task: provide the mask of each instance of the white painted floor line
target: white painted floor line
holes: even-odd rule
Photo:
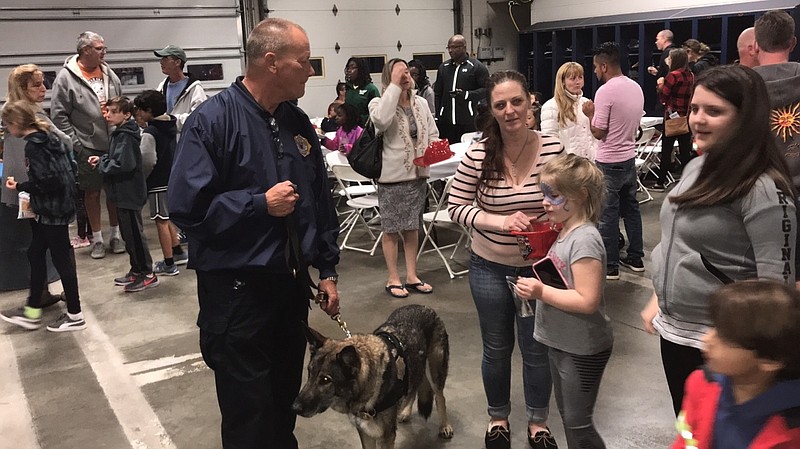
[[[201,353],[195,353],[182,356],[175,356],[175,355],[152,360],[143,360],[143,361],[127,363],[126,366],[131,374],[137,374],[180,364],[189,361],[202,359]]]
[[[97,378],[99,384],[103,390],[132,448],[137,449],[177,449],[142,392],[126,368],[122,354],[114,347],[109,338],[99,326],[99,322],[90,310],[84,308],[83,313],[88,324],[86,330],[75,333],[76,339]]]
[[[0,449],[17,449],[22,448],[39,449],[40,445],[36,436],[28,403],[22,386],[15,354],[10,338],[4,334],[0,334],[0,352],[3,356],[0,366],[0,417]]]
[[[144,372],[134,375],[134,379],[139,386],[141,387],[148,384],[159,382],[189,374],[204,371],[209,369],[203,360],[201,360],[184,367],[171,367],[163,369]]]

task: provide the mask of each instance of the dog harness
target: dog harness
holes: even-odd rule
[[[363,419],[371,419],[379,413],[392,407],[403,397],[408,393],[409,379],[408,365],[405,361],[405,348],[396,336],[386,331],[378,331],[373,334],[383,339],[389,348],[390,360],[382,377],[384,386],[391,386],[387,391],[383,391],[383,386],[381,393],[382,399],[371,409],[358,412],[356,415]]]

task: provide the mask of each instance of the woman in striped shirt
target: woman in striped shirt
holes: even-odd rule
[[[516,240],[511,231],[531,230],[531,221],[544,212],[539,177],[543,164],[564,152],[558,139],[526,128],[525,122],[530,103],[525,77],[517,71],[500,71],[491,76],[488,84],[489,104],[492,118],[483,130],[483,139],[469,149],[459,166],[450,193],[448,211],[453,220],[472,229],[472,254],[470,264],[470,287],[479,318],[483,345],[482,376],[491,420],[485,437],[486,449],[507,448],[511,445],[508,418],[510,411],[511,358],[514,345],[514,329],[516,320],[518,338],[523,360],[523,380],[528,424],[528,438],[533,448],[555,448],[555,442],[546,427],[551,381],[546,347],[533,339],[534,317],[521,318],[516,315],[512,294],[506,283],[506,276],[533,276],[530,263],[521,257]]]

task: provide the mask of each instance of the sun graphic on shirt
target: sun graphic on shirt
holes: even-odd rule
[[[787,138],[793,138],[793,136],[800,133],[800,103],[797,103],[792,106],[788,106],[784,108],[776,108],[771,113],[771,122],[772,130],[775,131],[777,136],[781,136],[784,142],[786,142]]]

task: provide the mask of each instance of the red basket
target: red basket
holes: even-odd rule
[[[436,163],[444,161],[455,155],[455,153],[450,150],[449,142],[446,140],[439,140],[430,143],[426,149],[423,156],[414,159],[413,163],[418,166],[422,167],[426,167]]]
[[[516,237],[518,245],[523,258],[527,260],[534,260],[542,258],[546,256],[550,248],[556,241],[562,225],[548,222],[532,222],[533,231],[511,231]]]

